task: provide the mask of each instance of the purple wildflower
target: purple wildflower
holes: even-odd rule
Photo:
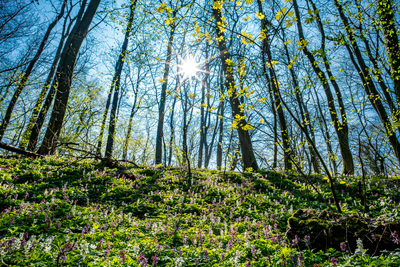
[[[292,262],[296,261],[295,260],[295,256],[294,258],[295,255],[294,254],[290,254],[290,256],[289,257]]]
[[[152,256],[152,259],[153,263],[151,263],[155,266],[156,266],[158,262],[157,259],[157,255],[153,255],[155,256]]]
[[[303,267],[304,265],[304,255],[301,251],[299,255],[298,256],[298,260],[297,258],[298,262],[298,266]]]
[[[97,249],[101,249],[102,247],[102,245],[104,241],[105,240],[101,239],[98,244],[97,247]]]
[[[104,257],[107,258],[110,252],[111,248],[112,247],[108,244],[107,243],[107,247],[104,252]]]
[[[297,246],[300,240],[300,239],[296,234],[295,237],[292,241],[292,245],[291,246],[293,247]]]
[[[141,253],[138,258],[139,264],[145,267],[147,266],[148,260],[143,253]]]
[[[395,244],[399,244],[400,240],[398,234],[397,235],[396,231],[392,232],[391,235],[392,239]]]
[[[331,257],[330,261],[331,260],[332,267],[336,267],[338,262],[338,259],[337,258]]]
[[[309,246],[311,244],[311,240],[309,235],[305,235],[304,239],[305,237],[305,242],[306,246]]]
[[[120,253],[121,260],[122,264],[124,264],[126,259],[124,250],[121,250]]]
[[[347,246],[345,242],[341,242],[340,244],[340,248],[342,252],[348,251],[347,250]]]
[[[222,253],[221,256],[221,261],[224,261],[225,257],[225,253]]]

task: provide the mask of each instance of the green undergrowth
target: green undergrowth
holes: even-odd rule
[[[0,265],[11,266],[400,266],[400,249],[381,252],[379,256],[368,254],[361,246],[358,251],[341,250],[331,248],[323,250],[313,249],[307,236],[298,236],[293,240],[286,237],[289,218],[299,209],[311,208],[317,211],[329,210],[316,191],[298,175],[273,171],[247,173],[221,172],[213,170],[192,170],[192,177],[188,177],[186,169],[157,166],[143,166],[129,169],[129,174],[120,170],[104,168],[102,164],[89,160],[78,161],[51,157],[46,159],[8,158],[2,157],[0,163]],[[368,214],[371,218],[399,219],[399,179],[368,177],[367,196],[370,210]],[[360,199],[356,197],[359,177],[336,177],[336,188],[341,206],[345,214],[360,214],[362,209]],[[316,175],[309,178],[329,204],[334,207],[329,185],[324,176]],[[393,233],[391,241],[399,247],[398,233]]]

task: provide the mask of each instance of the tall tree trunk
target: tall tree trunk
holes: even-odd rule
[[[26,149],[33,152],[36,148],[40,132],[44,124],[47,113],[50,108],[54,98],[56,90],[56,86],[51,85],[52,80],[53,78],[53,85],[55,80],[54,75],[57,69],[57,65],[62,55],[62,50],[65,43],[65,39],[74,34],[73,30],[77,30],[73,28],[71,32],[70,30],[73,25],[73,21],[76,20],[75,24],[80,22],[84,13],[87,1],[88,0],[83,0],[79,11],[75,19],[71,20],[65,33],[65,34],[60,41],[59,45],[60,51],[57,51],[53,64],[54,69],[51,69],[49,74],[47,78],[43,90],[46,87],[50,87],[46,96],[46,98],[33,126],[31,130],[29,141]],[[35,114],[30,117],[32,118]]]
[[[217,8],[214,8],[215,4],[213,7],[213,12],[216,24],[215,29],[217,33],[218,42],[218,46],[220,53],[220,57],[223,71],[225,75],[225,86],[227,90],[229,97],[231,107],[232,111],[232,116],[234,119],[235,126],[238,132],[242,154],[244,169],[251,168],[254,170],[258,170],[258,166],[256,158],[254,153],[250,136],[248,130],[249,125],[245,118],[244,112],[240,109],[239,104],[238,93],[236,92],[234,76],[233,71],[233,66],[229,63],[231,62],[230,55],[226,46],[225,38],[222,27],[223,23],[221,15],[221,10]],[[214,3],[220,2],[218,0],[214,0]]]
[[[168,166],[171,166],[172,158],[173,145],[174,137],[174,116],[175,108],[177,97],[175,96],[173,100],[171,111],[170,120],[170,134],[169,147],[168,162]]]
[[[386,101],[391,111],[391,115],[397,120],[395,121],[400,121],[400,112],[398,111],[398,107],[400,103],[397,103],[393,101],[390,91],[383,78],[380,70],[378,64],[378,60],[377,56],[373,57],[371,49],[368,40],[365,38],[363,38],[363,42],[369,58],[372,63],[374,67],[374,68],[373,72],[375,76],[383,94],[384,98],[385,103]],[[400,126],[396,128],[400,133]],[[361,33],[363,29],[360,26],[360,28]]]
[[[211,113],[210,109],[211,105],[210,100],[210,79],[209,81],[210,70],[209,61],[207,61],[205,65],[205,77],[204,81],[206,89],[207,108],[204,117],[203,138],[203,147],[205,151],[204,156],[204,168],[208,168],[209,163],[211,155],[214,138],[213,134],[211,145],[209,144],[208,143],[207,139],[208,131],[210,124]],[[208,51],[209,47],[207,43],[206,48],[206,58],[208,59],[209,56]]]
[[[220,100],[219,107],[220,105],[220,110],[219,119],[220,117],[219,126],[219,131],[218,142],[216,159],[217,163],[217,168],[218,170],[222,170],[222,164],[223,144],[224,123],[224,109],[225,101],[224,94],[224,93],[223,72],[221,68],[220,79]]]
[[[291,160],[293,160],[292,153],[290,146],[290,139],[287,125],[280,97],[279,96],[279,87],[276,74],[274,69],[272,55],[270,48],[268,29],[268,20],[264,17],[261,21],[261,28],[263,33],[265,34],[263,42],[262,51],[263,71],[266,78],[272,89],[272,93],[274,98],[274,103],[278,117],[281,133],[282,142],[284,155],[284,166],[285,170],[292,170],[292,165]],[[263,12],[261,0],[257,0],[259,11],[262,15]],[[269,75],[268,77],[266,66],[269,66]],[[267,60],[265,57],[266,54]]]
[[[139,90],[139,82],[140,68],[138,71],[137,78],[136,89],[134,89],[134,100],[131,111],[128,126],[127,133],[125,139],[125,141],[123,147],[123,154],[122,159],[126,161],[128,146],[131,134],[132,128],[132,124],[133,118],[137,111],[138,111],[139,107],[137,107],[138,98]],[[132,83],[132,87],[134,87],[133,82]]]
[[[155,164],[162,164],[162,150],[163,132],[165,112],[166,98],[166,92],[168,83],[170,64],[172,53],[172,46],[174,38],[175,32],[175,24],[172,24],[169,35],[167,51],[167,56],[165,64],[164,71],[163,82],[161,90],[161,96],[159,106],[158,122],[156,140],[156,145]],[[173,18],[175,18],[176,13],[173,11]]]
[[[55,153],[59,137],[67,107],[74,69],[79,50],[88,32],[89,28],[101,0],[91,0],[80,23],[76,23],[71,35],[68,38],[64,47],[60,62],[56,72],[56,76],[52,86],[53,87],[57,86],[57,92],[55,97],[55,101],[49,124],[42,144],[39,150],[39,154],[53,154]]]
[[[306,135],[309,135],[314,143],[315,145],[315,135],[313,127],[311,123],[311,119],[307,107],[304,103],[297,77],[293,68],[288,68],[291,75],[297,103],[298,103],[301,119],[304,126],[304,130],[306,131]],[[321,171],[319,164],[318,158],[315,151],[309,143],[308,147],[314,172],[319,174]],[[290,58],[288,49],[286,45],[284,45],[285,53],[288,62],[290,62]],[[283,42],[286,42],[284,29],[282,29],[283,38]]]
[[[190,172],[190,160],[188,150],[188,140],[187,136],[189,128],[190,125],[193,117],[193,104],[191,104],[189,98],[188,90],[185,85],[184,88],[184,96],[181,97],[182,101],[183,124],[182,131],[183,132],[182,137],[182,144],[183,158],[186,162]],[[196,91],[196,88],[194,88],[194,91]],[[188,117],[189,110],[190,112],[189,116]]]
[[[392,0],[378,0],[378,9],[379,21],[381,25],[385,41],[385,47],[387,52],[391,75],[391,80],[393,81],[394,89],[396,96],[397,104],[400,105],[400,49],[398,32],[398,28],[396,28],[395,11],[395,6]]]
[[[65,30],[67,20],[66,18],[63,26],[63,30],[57,50],[54,59],[47,77],[40,94],[33,109],[29,122],[20,142],[19,145],[20,148],[24,149],[29,146],[28,150],[33,151],[36,147],[37,139],[42,126],[44,122],[37,122],[39,115],[43,111],[44,114],[42,115],[43,119],[47,114],[47,112],[52,101],[52,98],[48,106],[44,105],[42,106],[44,99],[45,101],[46,92],[48,92],[52,81],[63,49],[64,43],[70,32],[70,30],[73,24],[71,21],[68,26]],[[54,92],[48,96],[54,96]],[[70,12],[68,12],[67,17],[68,17]],[[32,132],[35,131],[35,133]],[[33,145],[27,145],[32,144]]]
[[[335,157],[335,153],[333,151],[331,143],[331,139],[327,122],[323,113],[319,98],[317,93],[314,87],[314,85],[310,85],[313,87],[315,96],[316,97],[317,111],[317,117],[319,120],[321,127],[322,134],[324,138],[325,142],[327,146],[328,155],[329,159],[329,163],[333,172],[334,176],[337,176],[337,165]],[[319,112],[319,117],[318,115]]]
[[[341,99],[340,91],[335,81],[333,76],[331,75],[329,66],[327,60],[325,63],[325,68],[327,69],[329,77],[329,81],[328,80],[312,54],[307,47],[307,42],[304,37],[300,14],[299,9],[297,4],[297,0],[293,0],[293,5],[297,19],[297,26],[299,34],[300,40],[302,43],[301,47],[304,54],[308,59],[324,90],[327,100],[330,114],[338,139],[339,146],[341,154],[343,161],[343,174],[354,174],[354,166],[353,159],[349,144],[348,133],[348,129],[347,122],[345,114],[344,106]],[[341,116],[341,120],[339,117],[335,105],[335,101],[330,87],[329,82],[333,82],[335,90],[338,95],[339,108]]]
[[[124,40],[118,60],[115,68],[115,72],[112,83],[111,87],[114,87],[113,101],[111,107],[109,123],[108,136],[106,148],[105,153],[105,158],[111,158],[112,154],[113,147],[115,134],[115,130],[117,119],[116,114],[117,108],[119,101],[119,96],[121,76],[122,71],[125,60],[127,47],[128,47],[129,38],[132,28],[134,13],[136,6],[136,0],[131,3],[130,9],[130,14],[128,20],[127,27],[126,27]],[[98,149],[99,153],[101,150],[101,145]]]
[[[10,89],[14,83],[15,83],[18,78],[18,71],[20,67],[20,66],[15,68],[10,78],[8,78],[9,80],[10,81],[6,84],[2,86],[2,91],[1,89],[0,94],[3,93],[3,89],[5,88],[5,90],[3,96],[0,97],[0,106],[2,103],[6,98]]]
[[[342,22],[345,28],[350,44],[346,44],[345,44],[349,54],[350,58],[358,73],[363,84],[368,97],[372,105],[378,114],[381,120],[385,127],[386,134],[393,149],[395,153],[397,159],[400,164],[400,143],[396,136],[396,134],[393,130],[393,127],[390,119],[384,107],[369,71],[369,68],[366,64],[364,60],[361,52],[358,46],[357,40],[355,38],[354,33],[350,26],[348,19],[345,15],[342,5],[337,1],[339,0],[334,0],[334,3],[337,9]],[[350,45],[353,49],[354,53],[350,50]]]
[[[44,50],[46,44],[52,30],[63,16],[65,11],[66,3],[67,5],[67,0],[64,0],[60,13],[56,17],[49,25],[45,34],[34,57],[30,62],[12,98],[10,101],[0,128],[0,141],[2,140],[3,136],[11,118],[12,113],[15,106],[19,97],[24,89],[30,75],[31,74],[36,63]]]
[[[217,169],[220,170],[222,169],[222,161],[223,143],[224,124],[224,100],[220,100],[220,112],[219,117],[220,115],[219,122],[219,133],[218,138],[217,153],[216,157]]]
[[[200,170],[201,169],[203,160],[203,149],[205,146],[205,135],[207,134],[205,131],[205,119],[206,121],[205,114],[205,107],[207,106],[205,103],[205,90],[207,79],[208,74],[206,72],[206,77],[203,79],[202,84],[201,96],[200,113],[200,139],[198,157],[198,161],[197,166]],[[207,51],[206,49],[206,58],[208,58]]]

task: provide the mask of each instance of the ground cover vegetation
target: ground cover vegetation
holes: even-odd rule
[[[43,159],[2,156],[0,163],[0,264],[8,266],[400,266],[400,246],[399,233],[400,177],[382,177],[372,176],[366,178],[368,212],[363,214],[364,207],[357,195],[360,177],[342,176],[336,186],[343,214],[327,212],[332,196],[327,178],[322,175],[308,177],[328,202],[324,203],[316,192],[301,176],[277,171],[267,171],[239,173],[197,169],[188,174],[188,169],[157,166],[127,166],[122,170],[118,168],[111,169],[96,161],[50,157]],[[343,232],[328,233],[341,221],[347,222]],[[374,246],[366,245],[374,238]],[[361,226],[353,226],[362,220]],[[378,232],[381,225],[385,230]]]

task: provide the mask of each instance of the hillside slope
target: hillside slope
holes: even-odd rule
[[[316,192],[299,177],[279,172],[249,173],[244,174],[206,170],[193,170],[193,176],[188,178],[186,170],[178,168],[148,167],[132,168],[127,171],[106,168],[93,161],[76,161],[72,159],[48,158],[44,159],[8,158],[3,157],[0,161],[0,265],[15,266],[267,266],[395,266],[400,265],[399,231],[389,233],[394,250],[377,256],[366,255],[361,247],[362,239],[355,247],[343,240],[340,247],[313,249],[313,242],[318,239],[311,234],[296,235],[294,239],[285,234],[288,228],[288,220],[297,210],[307,208],[316,213],[327,210],[327,206],[320,201]],[[369,216],[387,222],[399,220],[399,180],[378,180],[371,178],[368,185]],[[356,216],[362,208],[360,202],[356,197],[358,177],[339,178],[337,188],[340,194],[341,204],[346,216]],[[329,202],[331,197],[326,179],[321,176],[313,176],[312,182]],[[304,229],[313,229],[309,223]]]

